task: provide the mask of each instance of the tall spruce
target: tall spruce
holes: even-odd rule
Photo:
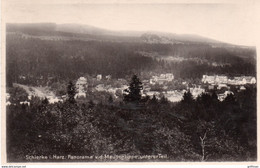
[[[73,81],[70,81],[67,88],[68,100],[70,103],[75,103],[75,98],[74,98],[76,94],[76,89],[73,83],[71,82]]]
[[[124,93],[124,101],[127,102],[139,102],[141,99],[141,91],[143,88],[142,83],[141,83],[139,78],[135,75],[134,74],[129,85],[129,88],[124,90],[126,93],[125,95]]]
[[[190,104],[194,102],[193,96],[192,95],[189,89],[188,91],[184,93],[182,101],[182,103],[186,104]]]

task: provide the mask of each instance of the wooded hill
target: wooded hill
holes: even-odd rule
[[[56,24],[7,24],[7,46],[6,50],[7,76],[7,80],[9,85],[14,82],[20,82],[19,76],[26,76],[25,84],[29,84],[36,85],[36,80],[41,80],[44,86],[50,78],[55,81],[71,79],[75,79],[84,74],[93,75],[99,74],[110,75],[114,78],[123,78],[127,75],[143,72],[150,72],[163,73],[168,72],[173,73],[176,77],[187,78],[200,78],[204,74],[248,75],[255,76],[256,70],[256,48],[236,46],[218,42],[200,39],[197,43],[193,37],[189,42],[186,38],[190,36],[185,36],[185,40],[174,40],[174,35],[167,38],[173,39],[171,43],[151,43],[143,38],[148,34],[143,34],[140,36],[133,33],[128,36],[122,33],[115,37],[115,33],[101,33],[97,36],[97,31],[93,28],[92,34],[68,32],[59,31]],[[142,54],[144,52],[154,54],[162,58],[166,56],[185,58],[185,61],[177,62],[171,62],[163,60],[158,60]],[[157,37],[163,38],[162,34],[158,34]]]

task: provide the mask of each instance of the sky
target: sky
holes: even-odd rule
[[[150,31],[157,31],[181,34],[195,34],[230,43],[242,45],[249,45],[251,46],[256,44],[256,25],[260,24],[257,20],[256,15],[256,0],[246,1],[227,1],[221,0],[216,2],[212,0],[193,1],[186,0],[182,1],[178,0],[174,1],[164,0],[160,1],[152,0],[145,0],[141,1],[133,0],[109,0],[111,1],[99,0],[94,1],[88,0],[47,0],[43,1],[33,0],[9,0],[4,3],[5,17],[5,22],[14,23],[37,23],[42,22],[65,23],[72,23],[85,24],[107,29],[112,30]]]

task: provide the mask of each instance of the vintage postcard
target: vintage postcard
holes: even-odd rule
[[[257,37],[256,1],[148,1],[126,1],[58,0],[2,0],[2,40],[1,47],[2,133],[2,165],[40,165],[61,163],[66,164],[127,164],[131,163],[146,164],[206,164],[240,164],[256,167],[259,156],[257,150]]]

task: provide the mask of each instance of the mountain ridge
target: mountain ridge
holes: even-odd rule
[[[6,28],[7,32],[14,31],[22,31],[22,32],[26,31],[27,33],[30,31],[48,31],[61,32],[78,34],[82,34],[95,36],[100,37],[104,36],[123,37],[137,38],[140,42],[153,43],[173,44],[185,42],[193,42],[206,43],[220,45],[236,46],[243,47],[253,47],[251,46],[246,46],[231,44],[223,42],[217,40],[194,34],[180,34],[164,32],[156,31],[117,31],[105,29],[94,26],[83,24],[66,23],[62,24],[50,23],[7,23]],[[156,39],[154,42],[154,38]]]

